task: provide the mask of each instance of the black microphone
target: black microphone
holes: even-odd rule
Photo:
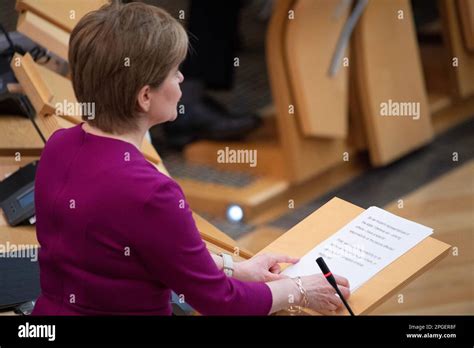
[[[352,317],[355,315],[346,301],[338,287],[335,279],[332,273],[329,269],[327,265],[322,257],[316,258],[316,262],[321,270],[324,276],[331,285],[336,291],[343,303]]]

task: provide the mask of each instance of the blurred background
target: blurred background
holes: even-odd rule
[[[338,197],[364,208],[378,206],[434,229],[434,237],[453,246],[449,255],[376,309],[374,314],[474,314],[474,1],[388,0],[350,1],[340,0],[251,0],[243,1],[181,0],[143,1],[163,8],[187,26],[191,38],[192,52],[182,66],[185,79],[178,120],[174,123],[154,127],[150,132],[151,143],[171,176],[181,185],[192,208],[250,253],[256,253],[334,197]],[[37,12],[28,1],[3,0],[0,4],[0,23],[14,44],[32,55],[37,64],[67,79],[67,28],[53,12],[63,7],[59,1],[47,1],[44,10]],[[0,164],[10,173],[16,165],[8,161],[18,150],[32,160],[41,153],[41,140],[26,137],[12,116],[1,116]],[[218,153],[242,150],[240,159],[220,161]],[[11,44],[3,33],[0,37],[0,48],[5,56],[10,55]],[[7,77],[8,64],[2,63],[2,73]],[[8,110],[0,104],[0,113],[6,115]],[[252,153],[256,156],[255,167],[250,162]],[[30,11],[42,20],[28,17]],[[91,0],[84,7],[98,5]],[[47,78],[47,83],[55,84],[54,78]]]

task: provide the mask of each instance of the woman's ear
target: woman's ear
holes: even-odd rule
[[[137,96],[137,105],[140,113],[141,112],[145,112],[145,113],[149,111],[151,106],[151,89],[149,85],[146,85],[140,89]]]

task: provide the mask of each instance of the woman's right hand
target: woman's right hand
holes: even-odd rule
[[[313,275],[301,277],[302,284],[307,293],[307,297],[309,302],[308,307],[322,314],[329,315],[344,305],[341,300],[336,294],[334,289],[325,278],[322,274],[315,274]],[[339,288],[346,301],[350,296],[349,281],[345,278],[340,276],[334,275]]]

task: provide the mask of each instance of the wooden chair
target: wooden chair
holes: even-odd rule
[[[343,68],[342,60],[338,72],[333,77],[328,73],[330,65],[337,42],[349,12],[349,5],[343,8],[337,13],[340,7],[340,2],[331,0],[300,0],[295,3],[288,15],[287,26],[284,41],[289,80],[293,91],[294,107],[297,111],[296,115],[298,119],[301,132],[308,137],[337,138],[345,138],[348,133],[348,102],[349,77],[348,68]],[[348,48],[344,57],[348,57]]]
[[[373,165],[385,165],[429,142],[433,135],[430,112],[427,98],[411,9],[408,0],[396,0],[392,1],[370,1],[356,29],[354,39],[355,70],[357,89],[357,94],[365,124],[371,160]],[[410,109],[418,108],[418,116],[404,115],[398,116],[390,113],[392,105],[399,107],[403,105]],[[383,106],[387,109],[389,115],[383,115]]]

